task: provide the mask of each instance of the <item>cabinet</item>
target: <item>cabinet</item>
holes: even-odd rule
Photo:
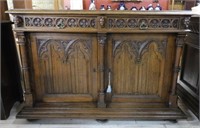
[[[24,99],[25,97],[24,107],[17,115],[18,118],[36,119],[41,118],[83,118],[106,119],[114,119],[118,118],[129,119],[178,119],[186,117],[178,107],[176,102],[177,96],[175,91],[178,72],[178,66],[185,35],[188,31],[188,24],[192,13],[189,11],[136,12],[126,11],[69,11],[12,10],[7,12],[11,14],[15,17],[15,27],[13,30],[16,34],[22,71],[22,76],[24,79]],[[107,91],[109,83],[111,86],[110,92]]]
[[[184,46],[183,53],[181,61],[181,69],[180,75],[178,80],[177,93],[180,98],[195,115],[199,118],[199,29],[195,26],[199,26],[199,17],[194,16],[194,17],[191,18],[191,21],[189,27],[191,30],[191,32],[187,34],[186,40]]]

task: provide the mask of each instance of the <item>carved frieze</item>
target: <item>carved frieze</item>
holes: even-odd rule
[[[26,16],[24,17],[25,21],[25,27],[56,27],[62,29],[66,27],[71,28],[95,28],[96,26],[96,19],[92,17],[87,18],[79,17],[43,17],[39,16],[41,17],[33,16]]]
[[[37,16],[23,16],[25,17],[16,16],[16,19],[15,23],[17,27],[22,27],[24,23],[24,27],[39,27],[50,28],[55,27],[60,29],[69,28],[97,28],[98,24],[101,28],[116,29],[122,29],[120,28],[127,29],[148,29],[152,30],[171,29],[171,30],[176,29],[183,29],[187,28],[190,20],[189,18],[175,17],[169,17],[165,18],[161,17],[146,17],[148,18],[140,17],[135,17],[131,18],[127,17],[122,18],[116,17],[103,17],[105,16],[99,17],[76,17],[78,16],[72,17],[57,17]]]
[[[143,54],[147,51],[148,51],[149,46],[151,43],[155,43],[157,46],[157,51],[164,57],[165,57],[165,53],[167,44],[167,40],[157,41],[159,40],[146,40],[142,41],[130,40],[113,40],[113,56],[117,56],[117,54],[119,54],[122,49],[122,47],[126,47],[126,50],[131,54],[129,55],[135,56],[135,60],[136,62],[140,62],[141,59]]]
[[[152,29],[180,29],[178,28],[179,26],[179,18],[141,18],[138,17],[134,18],[108,18],[108,27],[111,28],[120,28],[137,29],[141,29],[145,28]]]

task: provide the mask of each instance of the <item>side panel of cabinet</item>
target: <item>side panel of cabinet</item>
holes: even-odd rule
[[[112,97],[110,106],[113,107],[115,103],[161,103],[164,105],[166,104],[169,98],[169,95],[172,82],[173,66],[174,57],[175,51],[175,37],[171,35],[157,34],[113,34],[109,36],[108,45],[108,56],[107,60],[109,65],[107,65],[111,72]]]
[[[91,102],[96,101],[97,97],[97,74],[92,70],[97,67],[97,40],[95,34],[86,35],[82,34],[67,34],[45,33],[41,33],[43,34],[37,33],[32,33],[29,35],[31,50],[32,64],[33,73],[32,71],[33,81],[33,87],[35,100],[38,102]]]

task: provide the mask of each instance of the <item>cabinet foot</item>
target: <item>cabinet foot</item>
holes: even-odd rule
[[[100,123],[104,123],[108,122],[108,119],[96,119],[96,121]]]
[[[27,121],[32,122],[39,120],[40,119],[26,119]]]
[[[175,119],[169,119],[164,121],[170,121],[172,123],[177,123],[177,120]]]

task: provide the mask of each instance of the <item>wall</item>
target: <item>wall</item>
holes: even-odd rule
[[[138,8],[142,7],[140,6],[145,6],[146,8],[149,4],[153,3],[154,8],[156,5],[156,3],[151,2],[154,0],[144,0],[141,2],[126,2],[126,6],[129,10],[133,5],[136,6]],[[112,9],[114,9],[118,8],[119,2],[112,2],[112,0],[95,0],[97,10],[99,10],[99,9],[102,4],[106,6],[105,7],[108,5],[111,5]],[[167,10],[168,8],[169,0],[159,0],[159,3],[163,9],[163,10]],[[83,0],[83,6],[85,10],[88,10],[90,4],[90,0]],[[69,5],[70,0],[64,0],[64,6],[68,6],[69,8],[70,3]]]
[[[0,19],[1,21],[5,20],[9,20],[9,18],[8,14],[3,13],[7,10],[8,10],[7,5],[7,4],[6,0],[1,0],[0,3],[0,8],[1,12],[0,15]]]
[[[68,8],[70,4],[70,0],[13,0],[15,10],[17,8],[23,8],[30,9],[32,8],[32,4],[34,5],[33,10],[34,8],[41,9],[56,9],[57,11],[57,7],[55,7],[55,3],[58,4],[59,7],[58,8],[62,9],[66,7],[64,6],[68,6]],[[112,9],[114,9],[118,8],[119,2],[112,2],[112,0],[95,0],[97,10],[99,10],[99,9],[102,4],[106,6],[105,7],[108,5],[111,5],[112,7]],[[144,6],[146,7],[154,1],[152,0],[144,0],[141,2],[126,2],[126,7],[129,9],[134,5],[138,8],[142,7],[140,6]],[[169,9],[168,4],[169,6],[169,1],[172,1],[170,0],[159,0],[159,3],[163,9],[163,10],[167,10]],[[83,6],[84,10],[88,10],[90,3],[91,0],[83,0]],[[49,4],[49,2],[50,2],[54,3],[54,7]],[[44,6],[40,3],[44,3],[45,8],[42,7]],[[156,5],[156,3],[153,3],[154,8]],[[47,3],[44,2],[46,1]]]

